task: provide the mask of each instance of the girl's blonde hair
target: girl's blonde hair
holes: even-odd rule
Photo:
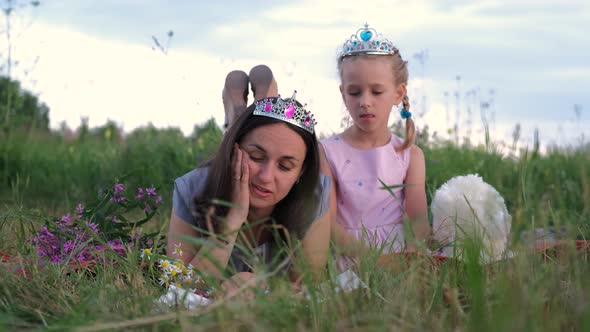
[[[407,66],[407,61],[404,61],[398,51],[393,55],[384,55],[362,54],[340,58],[338,60],[338,72],[342,81],[342,63],[345,58],[355,59],[360,57],[373,58],[381,58],[385,57],[391,60],[393,77],[394,77],[394,83],[396,87],[404,83],[407,87],[409,73]],[[415,124],[411,117],[407,117],[405,121],[406,132],[404,141],[400,146],[396,147],[396,150],[400,151],[409,147],[414,143],[416,135]],[[404,109],[409,112],[410,110],[410,105],[407,91],[402,100],[402,104]]]

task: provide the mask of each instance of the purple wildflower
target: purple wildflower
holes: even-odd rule
[[[74,250],[76,246],[76,242],[72,240],[69,240],[64,243],[64,247],[63,248],[65,253],[68,254],[69,254],[74,251]]]
[[[48,256],[50,257],[50,258],[53,263],[59,263],[63,260],[62,259],[61,255],[57,254],[52,254]]]
[[[46,226],[42,226],[42,229],[34,235],[32,241],[36,248],[38,253],[39,257],[46,257],[50,258],[54,262],[60,262],[60,251],[59,240],[57,236],[49,231],[49,230]]]
[[[113,187],[113,197],[110,198],[110,202],[113,202],[120,203],[125,201],[125,197],[121,195],[124,189],[124,185],[118,182],[117,181]]]
[[[142,200],[144,197],[144,192],[142,188],[140,186],[138,189],[138,193],[136,197],[137,200]]]
[[[153,187],[147,188],[146,189],[147,195],[150,196],[156,196],[156,191],[155,187],[151,186]]]
[[[131,234],[131,240],[134,241],[140,238],[141,237],[141,233],[138,229],[134,229],[132,233]]]
[[[112,202],[116,202],[118,203],[123,202],[125,201],[125,197],[121,196],[115,196],[111,197],[110,201]]]
[[[162,201],[162,196],[159,195],[155,200],[155,203],[157,207]]]
[[[60,220],[62,222],[67,224],[71,223],[72,217],[71,213],[67,213],[67,214],[62,216]]]
[[[80,219],[82,218],[82,215],[84,211],[84,205],[81,203],[80,203],[76,206],[77,218]]]
[[[84,248],[84,250],[81,250],[76,257],[78,262],[86,262],[93,261],[95,257],[94,256],[87,248]]]
[[[128,247],[133,247],[133,243],[125,243],[118,239],[110,241],[106,239],[108,247],[96,243],[93,236],[99,234],[99,224],[82,220],[83,215],[87,212],[83,203],[79,202],[76,206],[75,212],[65,214],[53,224],[42,226],[32,237],[30,242],[35,248],[39,258],[56,263],[71,262],[77,263],[84,262],[106,262],[107,258],[103,254],[109,247],[119,255],[126,255]],[[138,188],[137,199],[144,202],[146,212],[151,212],[162,200],[161,196],[157,196],[155,186],[148,188]],[[118,203],[124,202],[128,199],[123,195],[125,188],[123,184],[116,181],[113,187],[111,201]],[[118,215],[114,214],[108,218],[114,223],[120,223]],[[133,235],[133,239],[141,238],[141,234],[137,233]],[[154,199],[145,200],[153,195]],[[87,227],[81,225],[82,221]]]
[[[150,206],[146,203],[144,209],[142,209],[146,212],[144,213],[150,213],[152,210]]]
[[[87,237],[87,233],[86,231],[76,228],[72,231],[76,234],[75,237],[75,241],[78,243],[82,243],[86,241]]]
[[[121,193],[124,189],[124,185],[120,183],[116,182],[113,188],[113,190],[115,195],[120,195]]]
[[[99,232],[98,227],[98,225],[94,223],[90,222],[85,222],[85,223],[88,227],[92,229],[93,232],[97,234]]]
[[[110,241],[108,242],[109,246],[119,255],[124,256],[126,252],[126,248],[123,244],[120,239],[116,239],[112,241]]]

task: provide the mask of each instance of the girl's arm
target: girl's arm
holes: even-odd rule
[[[302,240],[302,252],[305,263],[312,273],[315,280],[321,280],[327,263],[330,239],[330,212],[326,211],[320,218],[315,220],[305,234]]]
[[[185,240],[188,238],[199,238],[204,239],[195,228],[177,215],[173,209],[171,215],[167,246],[167,255],[172,258],[182,260],[185,264],[190,263],[197,269],[202,272],[217,277],[222,277],[223,273],[228,263],[235,244],[238,232],[227,229],[223,233],[228,234],[224,236],[223,241],[216,240],[211,236],[206,239],[212,245],[198,246],[193,242]],[[180,244],[183,254],[180,255],[173,249]]]
[[[333,176],[322,145],[320,143],[320,167],[322,173],[332,179],[332,183],[330,197],[330,202],[328,214],[329,214],[330,224],[331,240],[333,241],[340,253],[350,256],[360,256],[365,249],[362,243],[344,229],[341,225],[337,223],[337,198],[336,189],[338,184],[336,179]]]
[[[425,162],[424,155],[421,149],[413,144],[410,149],[410,162],[405,181],[408,186],[404,188],[405,194],[405,208],[411,223],[412,230],[417,241],[427,241],[431,234],[431,228],[428,219],[428,210],[425,189]],[[416,249],[415,243],[410,241],[406,243],[406,248],[411,251]]]

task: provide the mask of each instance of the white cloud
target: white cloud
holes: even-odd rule
[[[340,43],[366,21],[389,37],[396,40],[413,67],[412,48],[427,47],[430,39],[466,45],[474,49],[482,46],[499,50],[509,47],[536,47],[544,42],[507,32],[520,31],[519,27],[532,27],[552,19],[550,15],[541,12],[529,17],[480,14],[486,8],[510,9],[513,2],[477,1],[443,10],[431,1],[400,1],[376,0],[363,3],[350,0],[308,1],[280,6],[270,6],[260,11],[260,15],[216,25],[204,39],[213,38],[226,44],[223,52],[179,50],[173,47],[167,56],[151,50],[148,38],[144,46],[101,39],[56,26],[35,23],[18,42],[18,57],[30,59],[37,55],[41,57],[35,72],[31,74],[38,82],[33,88],[51,108],[51,124],[54,128],[63,120],[76,127],[82,116],[90,116],[90,126],[102,125],[109,118],[123,123],[127,131],[151,121],[158,126],[178,126],[186,133],[190,133],[194,124],[201,123],[212,116],[221,124],[223,120],[221,90],[225,74],[230,70],[241,69],[247,72],[254,65],[265,62],[274,70],[281,94],[289,94],[296,89],[300,100],[309,103],[309,109],[317,116],[319,132],[329,133],[338,131],[343,112],[335,63],[335,52]],[[411,67],[410,98],[416,102],[413,112],[421,112],[421,96],[429,96],[426,115],[415,117],[419,127],[425,124],[441,133],[446,132],[447,127],[444,91],[455,91],[454,77],[436,80],[421,77],[419,68]],[[588,80],[588,68],[571,65],[570,69],[543,68],[547,75],[561,79]],[[464,47],[445,51],[456,54],[457,72],[461,72],[463,63],[473,61],[482,64],[482,59],[463,59]],[[514,124],[498,122],[493,136],[509,138]],[[474,110],[472,134],[479,132],[479,115]],[[497,69],[498,75],[506,76],[506,81],[517,81],[514,74]],[[558,23],[559,31],[581,33],[574,28]],[[589,16],[585,8],[574,20]],[[246,32],[251,38],[235,38],[236,34]],[[423,36],[423,31],[437,31],[437,35]],[[523,127],[523,135],[532,135],[532,129]],[[197,33],[189,31],[174,31],[179,35]],[[519,81],[519,85],[531,90],[527,83]],[[542,127],[551,128],[551,121],[539,119],[548,123]],[[496,59],[481,67],[495,65]],[[444,50],[434,49],[433,57]],[[555,130],[541,131],[558,135]],[[452,110],[449,122],[454,123]]]
[[[90,126],[103,125],[108,118],[123,123],[126,131],[151,122],[158,126],[178,126],[187,134],[191,132],[194,125],[214,117],[220,125],[223,120],[223,110],[221,100],[221,92],[226,73],[230,70],[241,69],[247,71],[258,62],[233,60],[196,52],[171,52],[166,56],[147,47],[97,39],[86,35],[46,25],[36,25],[19,44],[22,58],[31,58],[38,54],[41,58],[33,74],[38,80],[33,89],[42,93],[40,98],[50,106],[51,127],[56,127],[63,120],[73,127],[78,125],[81,117],[89,116]],[[309,102],[309,107],[316,115],[320,130],[333,131],[339,128],[333,125],[335,116],[340,114],[339,104],[338,81],[313,75],[292,63],[265,61],[274,71],[282,94],[289,94],[296,89],[300,100]]]
[[[587,83],[590,88],[590,65],[588,66],[584,66],[570,67],[551,69],[544,71],[541,74],[546,77],[543,78],[550,80],[555,79],[566,80],[579,81],[583,81]]]
[[[171,54],[167,56],[151,50],[148,46],[139,46],[118,42],[105,41],[67,30],[45,25],[36,25],[19,44],[20,50],[30,50],[28,56],[37,54],[41,57],[33,74],[38,79],[35,90],[41,91],[41,99],[50,106],[51,125],[55,127],[62,120],[75,127],[82,116],[90,116],[90,126],[102,125],[109,118],[125,124],[125,128],[130,129],[151,122],[161,126],[174,125],[186,130],[192,129],[192,124],[201,122],[214,114],[215,106],[220,107],[221,103],[212,106],[213,100],[219,102],[222,83],[224,78],[219,75],[224,66],[218,59],[202,54]],[[44,41],[41,45],[35,44],[40,40]],[[206,98],[215,94],[217,98]]]

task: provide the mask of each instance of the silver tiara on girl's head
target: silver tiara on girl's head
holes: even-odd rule
[[[377,33],[375,29],[369,27],[366,23],[362,28],[358,29],[357,32],[345,41],[338,55],[339,59],[350,56],[365,54],[382,55],[394,55],[398,53],[398,50],[391,41],[384,37],[381,33]]]
[[[271,117],[277,119],[290,123],[303,129],[314,135],[314,128],[317,123],[312,113],[305,109],[306,105],[298,106],[298,102],[295,100],[296,90],[291,98],[282,99],[279,94],[278,98],[267,98],[261,99],[255,102],[255,109],[253,113],[254,115]]]

